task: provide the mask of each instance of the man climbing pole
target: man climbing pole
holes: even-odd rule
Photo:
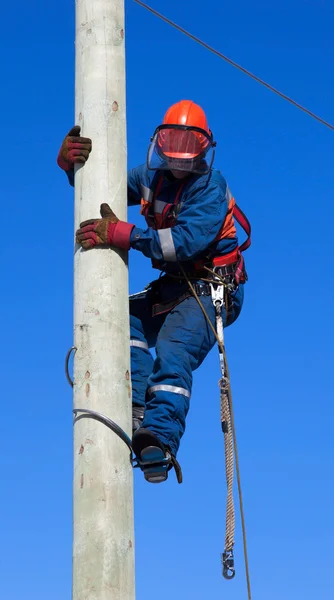
[[[132,224],[119,220],[107,204],[102,204],[100,209],[101,217],[82,222],[76,234],[76,241],[85,250],[101,245],[138,250],[151,259],[154,267],[161,271],[160,277],[149,285],[146,291],[130,297],[131,371],[133,394],[133,433],[132,446],[147,481],[157,483],[167,479],[169,469],[173,467],[180,472],[176,457],[185,426],[192,386],[192,374],[201,364],[217,340],[204,313],[215,327],[215,309],[211,296],[211,283],[216,272],[226,292],[226,301],[223,313],[224,327],[232,324],[240,314],[244,296],[244,284],[247,277],[241,252],[250,245],[250,226],[245,216],[237,206],[224,178],[213,166],[215,145],[204,110],[192,101],[182,100],[168,109],[162,123],[154,132],[145,164],[131,170],[128,175],[128,205],[141,205],[141,213],[146,220],[147,228],[141,229]],[[80,137],[80,129],[77,125],[66,135],[59,152],[57,163],[67,173],[70,183],[74,186],[74,163],[86,163],[92,148],[91,139]],[[249,236],[239,248],[234,219],[239,222]],[[149,352],[150,347],[156,347],[156,360]],[[198,298],[189,287],[190,280]]]

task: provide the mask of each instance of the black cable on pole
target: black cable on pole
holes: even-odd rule
[[[240,65],[234,61],[204,42],[199,38],[195,36],[163,15],[140,0],[133,0],[138,4],[185,35],[225,61],[265,87],[293,105],[297,108],[310,116],[330,129],[334,131],[334,126],[288,96],[275,88]]]

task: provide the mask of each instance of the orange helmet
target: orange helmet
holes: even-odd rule
[[[210,172],[214,156],[214,149],[215,143],[208,125],[205,113],[200,106],[189,100],[182,100],[168,109],[164,117],[163,122],[155,131],[149,151],[147,163],[149,169],[178,170],[200,173]]]
[[[165,155],[171,158],[180,158],[189,159],[194,158],[202,153],[208,145],[209,141],[207,136],[194,128],[200,129],[211,137],[211,132],[208,126],[207,119],[204,111],[200,106],[189,100],[183,100],[171,106],[166,113],[163,120],[163,125],[179,126],[185,126],[188,128],[182,133],[176,129],[163,129],[160,133],[158,142],[161,149]]]
[[[211,136],[211,132],[208,126],[207,119],[204,111],[200,106],[189,100],[181,100],[181,101],[171,106],[167,111],[164,117],[163,124],[172,125],[185,125],[191,127],[197,127],[204,130]]]

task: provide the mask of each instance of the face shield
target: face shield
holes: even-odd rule
[[[203,175],[209,172],[213,164],[215,143],[211,135],[203,129],[195,127],[183,125],[161,125],[156,129],[149,148],[147,158],[147,167],[151,170],[158,170],[179,171]]]

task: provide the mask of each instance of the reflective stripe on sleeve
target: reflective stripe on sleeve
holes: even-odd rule
[[[186,396],[189,399],[191,395],[189,391],[184,388],[165,384],[160,384],[162,385],[157,385],[153,386],[148,389],[148,393],[151,394],[156,391],[165,391],[169,392]]]
[[[165,229],[159,229],[158,232],[163,257],[165,261],[173,262],[177,262],[176,252],[172,235],[172,231],[170,227]]]
[[[226,197],[227,203],[229,206],[229,204],[233,197],[231,192],[228,186],[227,185],[226,192]]]
[[[148,202],[152,202],[153,193],[151,189],[141,184],[141,190],[143,199]]]

